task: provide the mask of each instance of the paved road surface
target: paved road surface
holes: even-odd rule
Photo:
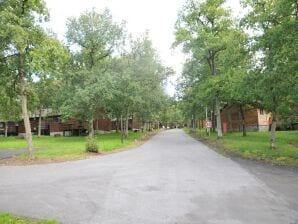
[[[76,224],[245,224],[298,224],[298,180],[297,171],[285,170],[280,171],[264,167],[248,168],[249,164],[240,164],[218,154],[185,134],[180,130],[169,130],[161,133],[137,149],[92,159],[65,163],[44,165],[37,165],[26,167],[0,167],[0,211],[8,211],[22,215],[40,218],[55,218],[63,223]]]

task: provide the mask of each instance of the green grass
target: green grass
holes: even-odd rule
[[[86,137],[59,137],[43,136],[39,138],[35,136],[33,138],[33,148],[45,148],[45,150],[41,150],[34,152],[35,157],[41,159],[45,158],[49,158],[53,159],[58,158],[73,159],[82,157],[85,153]],[[122,145],[120,138],[120,133],[115,133],[103,134],[96,136],[96,140],[101,152],[108,152],[132,145],[134,141],[139,139],[143,137],[145,133],[137,132],[130,132],[127,138]],[[26,141],[23,139],[19,139],[15,137],[10,137],[6,138],[2,137],[0,139],[0,149],[15,149],[26,148]],[[18,157],[21,158],[27,158],[26,154]]]
[[[16,216],[8,213],[0,213],[0,223],[3,224],[57,224],[59,223],[53,220],[40,220],[28,218]]]
[[[201,130],[197,130],[197,134],[201,137],[223,145],[227,149],[231,151],[242,155],[243,157],[252,159],[263,160],[277,164],[284,165],[291,165],[298,166],[298,131],[278,131],[276,135],[276,149],[271,149],[269,144],[270,136],[270,132],[248,132],[246,137],[243,137],[241,132],[229,133],[225,135],[222,140],[216,140],[216,133],[211,133],[211,137],[207,137],[204,129],[199,129]]]

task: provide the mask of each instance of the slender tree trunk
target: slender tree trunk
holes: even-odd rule
[[[276,139],[276,118],[275,113],[272,113],[272,117],[271,132],[271,139],[270,143],[271,149],[275,149],[276,147],[276,143],[275,145]]]
[[[5,137],[9,136],[8,135],[8,122],[6,122],[8,121],[4,122],[5,126]]]
[[[41,130],[42,116],[42,108],[39,109],[39,113],[38,128],[38,137],[41,137]]]
[[[19,54],[19,61],[18,72],[20,80],[20,88],[21,92],[20,93],[21,103],[22,115],[24,122],[25,132],[25,136],[27,143],[27,147],[29,154],[29,159],[33,159],[34,157],[33,153],[32,140],[32,136],[30,123],[27,106],[27,93],[26,89],[27,87],[27,83],[25,78],[24,63],[24,56],[21,54]]]
[[[240,112],[242,121],[242,129],[243,137],[247,136],[246,127],[245,117],[243,107],[241,104],[239,107],[240,108]]]
[[[123,130],[124,132],[123,125],[123,119],[122,114],[120,118],[120,123],[121,137],[121,141],[122,145],[124,141],[124,135]]]
[[[93,118],[89,120],[89,137],[92,138],[94,137],[94,123],[93,125],[94,119]]]
[[[210,111],[211,116],[210,114],[211,118],[212,127],[211,130],[213,132],[215,132],[216,123],[216,119],[214,111],[215,111],[215,107],[213,104],[213,109],[214,110]]]
[[[116,122],[115,126],[116,124],[116,133],[118,133],[119,125],[119,119],[117,117]]]
[[[217,131],[217,137],[218,139],[222,138],[222,127],[221,123],[220,108],[220,103],[218,97],[219,96],[216,96],[215,105],[216,111],[216,115]]]
[[[126,119],[125,128],[125,138],[129,137],[128,136],[128,131],[129,119],[128,115],[126,115]]]

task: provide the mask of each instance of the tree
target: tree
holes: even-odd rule
[[[45,77],[39,77],[41,78],[37,81],[32,83],[34,91],[35,95],[36,93],[37,100],[35,100],[34,105],[34,111],[38,111],[39,115],[38,128],[38,137],[42,136],[41,135],[42,122],[43,110],[49,109],[53,109],[55,107],[54,102],[55,104],[56,95],[59,89],[59,81],[52,77],[43,76]]]
[[[288,117],[291,113],[295,113],[295,108],[297,108],[298,84],[298,70],[297,55],[298,43],[297,39],[298,33],[298,11],[297,2],[293,0],[262,0],[258,1],[252,0],[245,0],[241,2],[246,6],[252,8],[243,21],[246,26],[258,32],[254,37],[254,43],[252,49],[258,58],[256,65],[251,75],[257,85],[255,90],[261,107],[271,112],[272,117],[271,132],[271,148],[275,148],[276,128],[277,119],[282,119],[282,115]]]
[[[189,0],[184,9],[180,14],[176,26],[176,44],[182,44],[184,48],[184,51],[199,59],[199,62],[205,64],[205,69],[208,65],[208,74],[218,79],[216,76],[222,75],[224,73],[222,64],[220,64],[220,56],[226,51],[228,47],[231,47],[230,43],[235,37],[235,30],[228,10],[223,7],[224,0],[208,0],[201,2]],[[216,118],[217,132],[218,139],[222,137],[222,131],[220,113],[221,105],[221,96],[218,89],[214,88],[213,92]]]
[[[1,95],[0,102],[0,120],[5,122],[4,131],[4,136],[7,137],[8,135],[8,121],[11,121],[18,120],[20,116],[20,109],[18,104],[17,99],[14,95],[2,86],[0,84],[0,97]]]
[[[69,18],[67,24],[67,29],[66,36],[70,47],[77,48],[73,52],[73,62],[74,69],[70,72],[75,75],[69,75],[71,85],[67,88],[70,94],[66,95],[70,97],[66,102],[64,106],[64,110],[69,116],[73,115],[77,118],[89,121],[89,134],[92,138],[94,134],[94,126],[93,128],[94,117],[98,109],[104,109],[104,95],[110,91],[107,88],[108,77],[105,73],[105,64],[114,51],[123,41],[123,24],[119,25],[113,22],[110,12],[106,9],[100,14],[92,10],[81,14],[79,18]]]
[[[143,121],[143,130],[145,129],[146,123],[157,119],[157,115],[164,103],[164,98],[163,83],[172,70],[161,65],[157,58],[157,56],[150,40],[149,39],[147,33],[145,35],[135,40],[130,40],[129,44],[125,53],[119,57],[114,59],[111,69],[112,79],[112,84],[110,91],[114,93],[109,103],[109,110],[112,115],[120,119],[121,133],[121,140],[123,141],[128,134],[128,122],[129,118],[137,117],[139,119]]]
[[[64,51],[59,42],[50,36],[46,34],[37,21],[46,21],[48,17],[48,13],[44,1],[40,0],[9,0],[0,2],[0,14],[1,20],[0,25],[1,59],[2,66],[6,67],[5,72],[0,74],[3,76],[9,76],[10,83],[14,83],[19,93],[23,119],[24,121],[26,139],[29,153],[29,159],[33,158],[32,147],[32,137],[30,124],[27,105],[28,97],[28,91],[29,83],[32,79],[33,75],[38,74],[38,69],[41,68],[43,63],[50,64],[56,59],[60,58],[60,55],[53,55],[57,52],[61,53]]]

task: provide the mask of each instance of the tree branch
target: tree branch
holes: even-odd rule
[[[17,56],[19,54],[17,53],[10,55],[0,58],[0,61],[4,61],[11,57]]]

